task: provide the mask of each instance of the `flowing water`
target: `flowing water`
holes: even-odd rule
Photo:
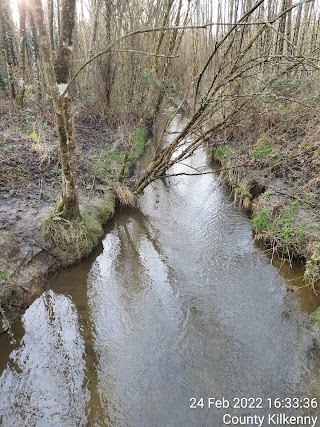
[[[257,416],[264,417],[261,426],[275,425],[267,417],[281,412],[291,416],[318,416],[319,408],[306,408],[308,400],[293,404],[292,398],[320,398],[320,353],[313,333],[309,327],[308,315],[319,303],[305,288],[294,292],[288,291],[292,285],[303,286],[301,266],[290,269],[285,264],[280,271],[253,241],[250,221],[238,207],[234,206],[225,187],[213,173],[200,176],[178,176],[151,184],[140,199],[138,210],[122,209],[110,223],[101,247],[88,259],[77,266],[62,272],[46,292],[27,309],[20,324],[14,326],[18,344],[12,348],[5,336],[1,336],[0,424],[6,427],[35,426],[193,427],[235,425],[259,425]],[[188,162],[195,168],[208,164],[202,150]],[[226,408],[209,407],[208,398],[224,399]],[[277,409],[267,407],[277,398],[281,399],[283,408]],[[175,173],[195,171],[182,165],[175,168]],[[171,132],[176,132],[181,124],[178,119],[171,124]],[[237,409],[237,398],[253,398],[249,401],[243,399]],[[227,414],[252,418],[228,418]]]

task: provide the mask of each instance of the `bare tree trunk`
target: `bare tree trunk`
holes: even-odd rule
[[[288,39],[291,43],[292,37],[292,10],[289,10],[288,14],[287,15],[287,24],[286,35],[287,41]],[[291,44],[287,43],[287,52],[288,54],[292,54],[293,53]],[[292,6],[292,0],[287,0],[287,1],[286,7],[288,8]]]
[[[303,5],[301,4],[300,4],[297,10],[294,32],[293,37],[293,45],[297,46],[298,44],[299,36],[301,28],[302,9]]]
[[[94,9],[93,13],[92,32],[91,40],[89,48],[89,56],[92,56],[95,52],[96,47],[97,33],[99,16],[101,12],[101,0],[97,0],[93,8]],[[106,20],[110,17],[106,16]]]
[[[58,46],[60,43],[61,25],[61,15],[60,0],[56,0],[57,2],[57,22],[58,30],[57,28],[58,38]]]
[[[154,60],[155,64],[154,66],[156,79],[159,75],[159,59],[157,56],[160,52],[161,47],[166,33],[165,31],[161,31],[159,35],[159,37],[155,51],[156,55]],[[170,13],[174,2],[174,0],[168,0],[168,2],[163,18],[162,23],[162,27],[164,27],[168,26],[169,21],[170,17]]]
[[[112,86],[113,82],[113,75],[112,56],[108,55],[100,66],[104,84],[105,98],[104,115],[108,112],[110,106]],[[111,42],[112,14],[112,0],[105,0],[105,9],[106,17],[105,22],[106,38],[106,42],[108,46]]]
[[[229,0],[228,6],[229,14],[229,23],[233,23],[234,21],[233,22],[234,16],[233,18],[234,8],[234,0]]]
[[[28,7],[27,11],[28,29],[29,27],[31,42],[31,54],[32,72],[33,78],[36,82],[37,90],[37,97],[40,104],[43,99],[43,91],[41,81],[40,61],[39,46],[33,15]]]
[[[312,34],[311,41],[310,52],[314,51],[315,50],[318,43],[319,34],[320,28],[320,17],[314,24],[314,28]]]
[[[49,35],[50,43],[52,51],[54,51],[55,47],[54,40],[54,7],[53,0],[48,0],[47,6],[48,10],[48,21]]]
[[[14,71],[14,59],[12,55],[12,48],[10,40],[10,29],[9,25],[11,12],[8,0],[0,0],[0,21],[2,32],[3,45],[5,56],[9,85],[9,91],[11,100],[14,101],[16,97],[16,93]]]
[[[164,85],[168,75],[169,71],[170,59],[167,59],[165,62],[163,71],[162,76],[162,81],[160,87],[160,89],[156,103],[154,111],[154,117],[156,117],[160,110],[165,94]],[[175,48],[178,32],[177,30],[174,30],[171,35],[168,51],[168,55],[172,55],[173,52]],[[175,21],[174,26],[178,27],[180,20],[182,5],[182,0],[179,0],[179,3]]]
[[[67,91],[64,97],[60,96],[59,100],[62,105],[63,121],[60,119],[59,133],[60,137],[60,154],[63,173],[62,186],[63,210],[65,217],[72,219],[79,216],[79,209],[78,196],[76,186],[77,181],[76,158],[76,138],[72,101]],[[61,29],[59,50],[55,66],[56,80],[61,95],[62,90],[67,84],[69,79],[71,62],[73,47],[73,35],[75,23],[76,0],[63,0],[61,14]]]
[[[285,30],[286,24],[287,14],[285,14],[280,18],[279,23],[279,25],[278,29],[279,35],[278,35],[276,51],[276,55],[280,56],[283,55],[284,51],[284,44]],[[287,0],[282,0],[281,12],[285,10],[287,5]]]
[[[303,6],[304,13],[302,25],[303,31],[301,31],[301,35],[299,45],[299,50],[302,52],[304,52],[304,43],[305,37],[308,32],[310,24],[310,10],[311,12],[310,1],[309,3],[305,3]]]
[[[19,0],[19,59],[19,75],[18,92],[16,96],[16,103],[22,108],[24,104],[25,86],[25,78],[26,70],[25,63],[26,41],[26,0]]]
[[[57,59],[54,66],[50,45],[49,38],[46,30],[41,0],[31,0],[33,5],[33,12],[37,29],[49,87],[53,100],[57,124],[59,140],[60,157],[62,168],[62,190],[63,216],[69,220],[77,218],[80,214],[76,184],[77,180],[76,175],[76,137],[72,107],[72,101],[68,90],[64,96],[63,94],[68,84],[73,46],[73,33],[75,21],[75,6],[76,0],[63,0],[61,15],[62,19],[61,26],[60,45]]]

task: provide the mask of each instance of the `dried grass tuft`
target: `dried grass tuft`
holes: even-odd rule
[[[126,187],[122,186],[118,186],[114,188],[114,193],[116,198],[119,202],[121,206],[129,207],[133,207],[132,208],[136,206],[136,197],[133,192]]]
[[[44,221],[42,229],[44,235],[47,241],[48,241],[55,247],[59,247],[61,250],[69,252],[71,251],[75,253],[76,256],[79,260],[89,249],[89,242],[87,236],[87,231],[81,219],[70,221],[65,220],[58,216],[53,216]]]

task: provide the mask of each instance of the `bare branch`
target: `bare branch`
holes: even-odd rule
[[[115,45],[128,38],[132,37],[136,35],[149,33],[153,32],[168,31],[173,31],[191,29],[207,29],[212,24],[208,23],[203,25],[197,26],[182,26],[164,27],[154,28],[142,30],[138,30],[128,33],[117,39],[111,43],[109,45],[106,49],[96,54],[90,58],[84,63],[82,64],[72,77],[69,82],[67,87],[62,95],[63,96],[67,92],[69,87],[75,80],[83,69],[92,62],[100,57],[105,54],[110,52]],[[261,0],[259,1],[265,1]]]
[[[171,55],[157,54],[152,52],[142,51],[130,49],[119,49],[117,50],[110,50],[109,53],[116,53],[120,52],[127,53],[134,53],[141,54],[154,57],[165,58],[172,59],[177,58],[180,56],[178,55]]]

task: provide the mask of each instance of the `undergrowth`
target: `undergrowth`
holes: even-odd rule
[[[10,273],[6,271],[0,271],[0,299],[2,307],[6,307],[10,306],[13,297],[14,291],[14,282],[12,277]]]
[[[144,151],[144,142],[145,140],[144,129],[140,127],[136,130],[134,137],[134,144],[133,155],[135,159],[139,159],[143,153]]]
[[[12,276],[9,272],[5,271],[0,271],[0,320],[1,318],[0,330],[7,332],[11,339],[11,344],[15,343],[11,327],[10,321],[7,314],[11,307],[12,301],[14,297],[15,293],[15,285]]]
[[[264,206],[264,202],[267,203],[268,197],[262,197],[261,208],[257,207],[252,218],[252,224],[254,229],[257,233],[257,238],[259,238],[271,242],[276,251],[287,254],[290,258],[290,254],[299,256],[307,243],[307,232],[308,232],[306,224],[300,222],[297,216],[298,210],[298,201],[292,201],[282,206],[269,204],[268,206]]]
[[[101,180],[105,181],[106,180],[113,182],[117,180],[120,168],[125,156],[125,151],[120,149],[114,149],[113,147],[109,147],[98,152],[88,157],[87,162],[87,166],[92,175],[97,176]]]
[[[313,90],[309,93],[294,81],[284,79],[271,87],[255,100],[248,110],[243,110],[236,122],[215,135],[212,145],[213,157],[221,163],[221,174],[232,189],[235,197],[243,206],[252,210],[252,224],[255,231],[255,238],[263,240],[269,244],[272,254],[276,253],[290,260],[295,256],[303,258],[305,262],[305,280],[315,291],[319,291],[320,281],[320,182],[319,174],[320,156],[320,127],[317,112],[311,108],[315,106]],[[298,102],[285,97],[294,90],[296,96],[302,95]]]
[[[319,333],[320,331],[320,307],[319,307],[311,314],[310,319],[311,326],[312,324]]]

